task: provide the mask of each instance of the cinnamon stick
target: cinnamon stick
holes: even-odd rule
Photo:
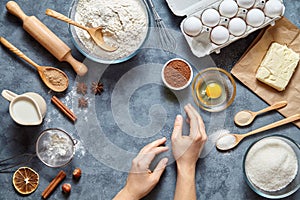
[[[57,175],[50,183],[47,187],[42,193],[42,197],[45,199],[49,197],[50,195],[61,181],[66,177],[66,174],[62,169]]]
[[[51,102],[55,104],[59,109],[61,111],[70,119],[74,122],[75,122],[77,118],[75,114],[64,104],[55,96],[54,95],[51,99]]]

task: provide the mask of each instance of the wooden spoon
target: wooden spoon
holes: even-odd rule
[[[0,38],[0,42],[5,46],[11,51],[24,60],[33,66],[37,69],[42,80],[46,85],[49,88],[56,92],[61,92],[67,89],[69,82],[67,75],[62,71],[56,68],[52,67],[44,66],[40,66],[33,61],[13,45],[6,40],[5,38],[1,37]]]
[[[300,114],[296,114],[294,115],[289,117],[270,124],[257,129],[252,131],[245,134],[225,134],[218,138],[218,139],[216,142],[216,146],[219,150],[226,151],[224,150],[229,150],[237,146],[244,138],[257,133],[264,131],[283,125],[300,119]]]
[[[111,46],[105,43],[104,39],[103,38],[103,34],[102,32],[103,28],[102,26],[93,28],[86,27],[78,23],[67,17],[62,14],[50,9],[46,9],[46,13],[47,15],[57,19],[68,23],[76,26],[87,31],[98,46],[104,50],[110,52],[116,51],[119,48],[117,47]]]
[[[244,126],[248,125],[253,122],[253,121],[257,115],[273,110],[281,108],[287,105],[287,101],[281,101],[259,111],[255,112],[248,110],[244,110],[237,113],[234,118],[234,122],[238,125],[240,126]]]

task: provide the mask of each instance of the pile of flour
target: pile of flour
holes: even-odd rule
[[[297,174],[298,168],[298,164],[297,157],[294,151],[289,144],[282,140],[277,138],[265,138],[254,144],[248,153],[245,162],[245,170],[247,175],[253,184],[262,189],[266,191],[276,191],[284,188],[290,183],[291,183]]]
[[[75,28],[77,34],[80,40],[89,51],[96,56],[106,60],[113,60],[126,57],[138,49],[147,34],[148,26],[148,17],[144,6],[140,0],[79,0],[76,10],[75,21],[87,27],[93,27],[104,26],[104,39],[107,44],[119,47],[115,52],[107,52],[98,47],[86,31],[78,28]]]

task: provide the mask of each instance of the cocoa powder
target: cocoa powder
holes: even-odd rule
[[[189,80],[191,75],[191,71],[188,65],[188,64],[181,60],[174,60],[170,62],[169,62],[165,68],[164,71],[164,77],[167,83],[171,86],[177,88],[184,86],[188,81]]]

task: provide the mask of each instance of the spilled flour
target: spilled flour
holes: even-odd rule
[[[77,34],[80,40],[91,53],[103,59],[110,60],[118,59],[126,57],[138,49],[147,34],[148,26],[148,21],[149,21],[145,7],[140,0],[79,0],[76,10],[75,21],[87,27],[97,27],[101,26],[105,28],[103,29],[104,37],[104,41],[110,45],[120,47],[115,51],[110,53],[99,48],[86,31],[78,28],[75,28]]]

